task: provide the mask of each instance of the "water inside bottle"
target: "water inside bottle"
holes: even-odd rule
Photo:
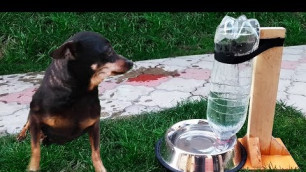
[[[209,95],[208,99],[207,114],[207,118],[212,129],[219,139],[224,140],[226,140],[230,138],[238,132],[243,125],[246,118],[248,106],[249,96],[247,95],[243,97],[239,98],[224,98],[229,96],[223,95],[227,93],[224,93],[210,92]],[[232,95],[235,96],[237,95]]]

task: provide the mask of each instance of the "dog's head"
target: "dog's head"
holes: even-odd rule
[[[70,38],[62,45],[51,53],[52,59],[64,59],[68,60],[68,69],[70,73],[81,80],[90,80],[90,84],[89,89],[91,90],[96,86],[105,78],[112,75],[122,74],[126,72],[131,69],[133,65],[132,61],[131,61],[120,55],[115,52],[110,43],[107,39],[103,37],[99,34],[94,32],[79,32]]]

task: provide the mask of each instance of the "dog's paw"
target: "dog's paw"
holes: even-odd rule
[[[107,171],[103,166],[103,168],[99,170],[95,170],[95,172],[107,172]]]
[[[26,137],[26,134],[22,133],[20,133],[16,138],[17,141],[19,142],[23,141]]]
[[[107,172],[107,170],[105,168],[102,163],[95,164],[94,162],[94,164],[95,172]]]
[[[39,172],[41,170],[27,170],[27,172]]]
[[[37,169],[34,168],[30,169],[30,168],[25,171],[30,172],[39,172],[41,170],[39,168]]]
[[[32,159],[26,171],[29,172],[40,172],[41,171],[38,163],[36,162],[33,163]]]

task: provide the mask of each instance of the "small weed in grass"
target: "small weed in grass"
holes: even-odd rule
[[[164,134],[169,127],[177,122],[188,119],[197,119],[206,117],[206,100],[196,102],[179,104],[177,107],[154,113],[149,113],[137,116],[121,119],[105,120],[101,122],[101,153],[102,159],[107,169],[111,172],[165,172],[166,170],[160,165],[155,157],[154,150],[154,146],[158,139],[164,137]],[[53,145],[48,147],[42,146],[41,172],[48,171],[52,172],[59,171],[76,171],[81,172],[90,171],[94,171],[91,161],[88,137],[85,133],[85,135],[63,146]],[[279,103],[276,107],[275,121],[273,132],[273,137],[280,137],[301,169],[300,171],[306,171],[306,144],[306,137],[306,120],[301,113],[287,106],[283,103]],[[0,137],[0,162],[1,166],[0,171],[9,172],[24,171],[27,166],[30,156],[30,141],[29,136],[24,142],[18,143],[13,136]],[[247,121],[238,134],[237,132],[237,137],[243,137],[246,133]]]

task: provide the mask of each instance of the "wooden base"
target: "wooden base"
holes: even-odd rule
[[[298,165],[296,163],[288,151],[283,143],[280,138],[273,139],[271,139],[275,141],[271,146],[271,155],[261,155],[260,150],[259,143],[259,139],[257,138],[249,138],[248,140],[246,135],[244,138],[240,138],[238,139],[246,149],[248,154],[247,160],[244,166],[243,165],[243,169],[254,170],[275,169],[289,170],[290,169],[299,169]]]

